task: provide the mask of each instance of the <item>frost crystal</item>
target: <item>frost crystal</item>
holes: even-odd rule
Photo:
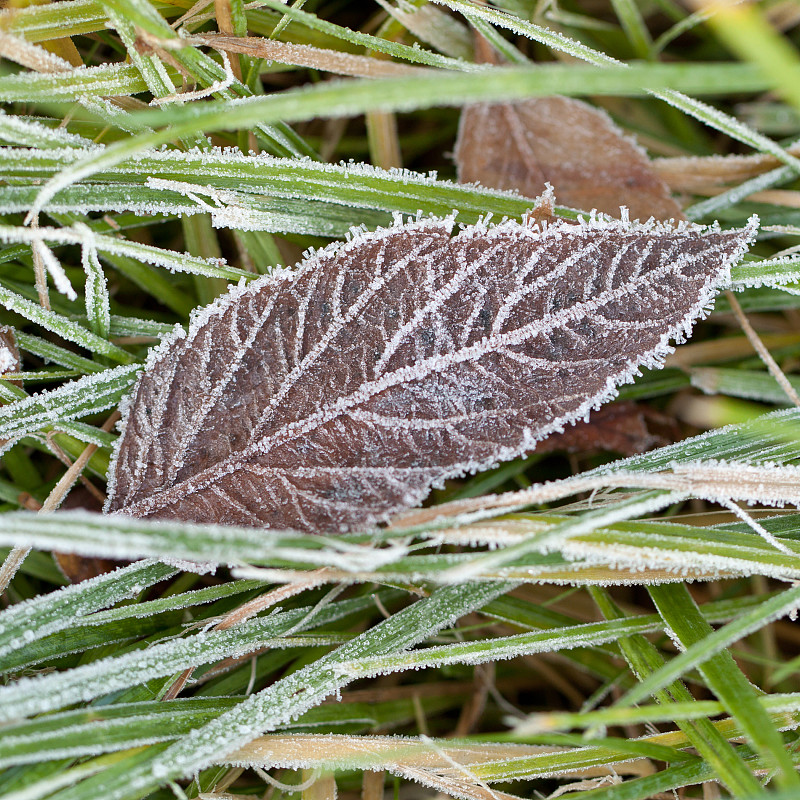
[[[1,342],[0,343],[0,374],[15,371],[17,364],[17,360],[15,355],[11,349]]]
[[[453,220],[426,219],[369,233],[356,231],[350,240],[308,255],[296,272],[286,270],[236,288],[194,317],[188,333],[164,342],[153,352],[128,407],[113,470],[107,509],[135,515],[328,532],[367,527],[423,500],[432,485],[531,451],[540,440],[589,414],[646,366],[660,366],[673,338],[683,340],[729,276],[729,269],[754,233],[754,222],[746,230],[726,232],[689,225],[633,224],[594,218],[579,224],[560,221],[469,225],[452,237]]]

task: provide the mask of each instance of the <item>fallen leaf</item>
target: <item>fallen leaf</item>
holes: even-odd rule
[[[328,532],[363,529],[421,501],[432,486],[533,450],[536,443],[613,397],[617,385],[632,380],[640,366],[657,366],[704,312],[755,232],[755,222],[738,231],[592,220],[579,224],[565,222],[468,226],[452,237],[452,220],[427,219],[355,236],[308,256],[295,271],[284,270],[238,287],[193,317],[189,330],[155,348],[127,406],[109,487],[107,510],[135,515]]]
[[[620,205],[627,205],[631,219],[682,219],[681,208],[671,196],[666,184],[653,168],[646,153],[617,127],[605,112],[573,98],[549,96],[508,103],[472,105],[463,110],[454,154],[460,182],[473,182],[498,189],[515,190],[534,198],[543,192],[547,183],[552,184],[561,205],[586,210],[596,209],[615,217],[620,217]]]

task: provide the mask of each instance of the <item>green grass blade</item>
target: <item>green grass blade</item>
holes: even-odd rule
[[[51,390],[0,407],[0,438],[11,439],[29,435],[41,430],[96,413],[115,406],[132,385],[141,369],[140,365],[123,366],[86,376]]]
[[[175,574],[177,570],[173,567],[156,562],[144,561],[120,569],[33,599],[25,603],[19,603],[4,610],[0,616],[0,669],[4,669],[3,664],[9,654],[25,648],[38,639],[68,628],[79,618],[83,618],[113,604],[138,595],[144,589]]]
[[[759,792],[760,785],[752,773],[726,739],[708,719],[704,718],[685,722],[677,721],[678,725],[701,755],[732,792],[739,794]],[[654,646],[640,634],[620,640],[619,645],[627,662],[641,681],[663,664],[663,659]],[[674,701],[689,702],[694,698],[682,682],[674,681],[670,686],[656,693],[655,698],[658,702],[667,705]],[[596,587],[590,590],[601,611],[606,618],[619,618],[623,615],[604,590]]]
[[[120,364],[130,364],[134,359],[129,353],[54,311],[48,310],[30,301],[16,293],[0,285],[0,304],[10,311],[16,312],[31,321],[58,335],[62,338],[75,343],[96,354],[106,356]]]
[[[677,657],[698,668],[712,690],[746,733],[749,741],[765,762],[777,770],[776,781],[781,788],[798,787],[800,781],[792,761],[786,750],[782,736],[758,701],[756,691],[727,650],[718,649],[728,644],[732,637],[738,638],[788,613],[793,613],[800,604],[800,588],[791,589],[764,603],[756,611],[716,632],[703,618],[684,584],[649,588],[650,594],[670,632],[685,650]]]
[[[5,721],[58,709],[78,702],[91,700],[133,686],[236,655],[241,656],[264,647],[274,648],[316,646],[340,643],[342,636],[335,634],[304,636],[295,632],[328,623],[374,602],[368,597],[330,604],[309,619],[312,608],[301,608],[243,622],[233,628],[203,632],[184,638],[168,641],[63,671],[20,680],[10,685],[0,687],[0,720]]]
[[[350,682],[347,667],[350,661],[368,654],[379,655],[402,651],[434,634],[453,621],[510,589],[513,585],[490,586],[478,584],[442,588],[426,599],[415,603],[314,663],[288,676],[175,743],[147,763],[126,769],[124,773],[98,776],[107,800],[121,800],[138,797],[171,779],[193,773],[214,762],[219,750],[219,741],[224,740],[227,748],[232,749],[244,744],[258,734],[272,730],[299,715]],[[90,779],[54,796],[54,800],[69,800],[88,796],[99,783]]]

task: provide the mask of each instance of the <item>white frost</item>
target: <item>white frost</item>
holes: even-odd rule
[[[0,341],[0,374],[15,371],[17,368],[17,360],[16,356],[12,350]]]

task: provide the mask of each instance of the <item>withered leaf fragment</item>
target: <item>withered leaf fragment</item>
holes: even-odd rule
[[[18,371],[20,367],[20,356],[13,327],[8,326],[0,326],[0,376],[9,373],[13,373]],[[21,388],[22,382],[17,380],[12,383]]]
[[[455,152],[459,181],[476,182],[488,187],[518,191],[533,198],[542,193],[547,182],[554,188],[560,204],[587,211],[595,209],[619,218],[621,205],[627,205],[631,219],[681,219],[683,215],[665,183],[652,167],[646,153],[617,127],[605,112],[573,98],[550,96],[509,103],[474,105],[463,109]]]
[[[115,570],[125,563],[106,558],[82,556],[72,553],[65,553],[54,551],[53,556],[57,566],[66,579],[73,583],[78,583]],[[102,506],[102,502],[83,486],[73,488],[61,506],[61,510],[72,509],[83,509],[98,512]]]
[[[433,484],[518,456],[610,398],[645,365],[656,366],[671,349],[668,341],[688,334],[754,233],[754,224],[737,231],[608,222],[476,225],[452,235],[452,220],[428,219],[356,236],[307,257],[294,272],[286,271],[234,289],[193,318],[189,331],[155,348],[130,400],[110,482],[108,510],[135,515],[328,532],[364,529],[422,501]]]
[[[569,453],[585,453],[589,451],[609,451],[618,453],[623,456],[631,456],[653,448],[673,443],[680,437],[680,428],[674,420],[645,405],[639,406],[629,401],[619,401],[604,406],[593,413],[588,421],[579,421],[568,427],[561,433],[554,433],[536,447],[538,453],[563,450]]]
[[[17,372],[20,367],[20,356],[13,327],[7,326],[0,326],[0,379],[4,374]],[[12,440],[0,438],[0,453],[4,452],[7,448],[11,446]],[[22,381],[10,381],[12,384],[22,388]]]

